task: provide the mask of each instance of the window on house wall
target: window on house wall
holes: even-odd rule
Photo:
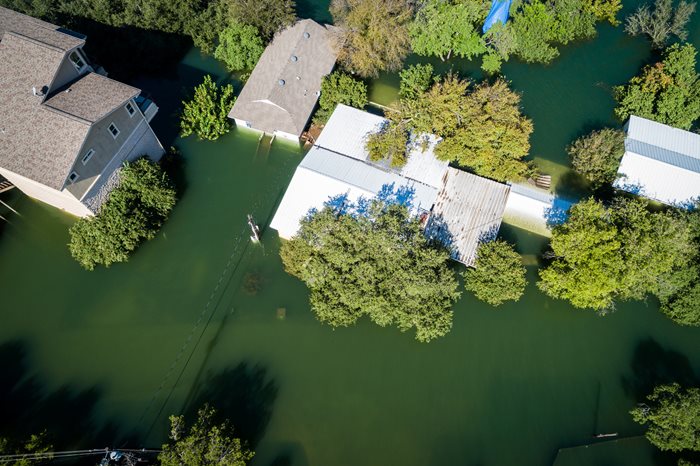
[[[83,156],[82,160],[82,164],[84,165],[88,164],[87,163],[93,155],[95,151],[92,149],[91,149]]]
[[[109,131],[113,137],[114,138],[116,139],[120,132],[119,130],[114,123],[111,123],[108,128]]]
[[[70,53],[69,58],[72,63],[78,72],[82,72],[86,65],[85,62],[77,51],[74,51]]]
[[[132,116],[135,114],[135,110],[131,102],[128,102],[125,107],[130,116]]]
[[[79,176],[74,170],[69,176],[68,178],[71,183],[74,183],[79,177]]]

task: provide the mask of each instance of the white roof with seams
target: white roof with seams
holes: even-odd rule
[[[625,142],[625,151],[618,172],[619,177],[614,184],[618,188],[668,204],[684,205],[700,197],[700,135],[632,115],[626,126],[627,134]]]
[[[506,185],[449,167],[447,162],[436,160],[433,150],[438,141],[433,135],[429,137],[426,151],[415,146],[406,165],[400,169],[394,169],[381,162],[370,162],[364,147],[367,135],[379,130],[386,119],[340,104],[334,112],[315,145],[299,165],[270,225],[282,238],[289,239],[297,233],[302,218],[312,209],[321,209],[326,201],[337,195],[347,194],[349,200],[354,201],[362,196],[369,198],[374,197],[384,185],[394,184],[394,190],[401,186],[410,186],[414,191],[413,205],[416,213],[432,211],[426,234],[451,246],[453,259],[468,265],[473,265],[479,243],[495,235],[500,225],[509,191]]]

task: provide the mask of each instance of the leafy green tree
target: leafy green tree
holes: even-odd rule
[[[474,293],[477,298],[493,306],[497,306],[507,301],[518,301],[523,294],[527,283],[526,278],[526,270],[523,265],[521,256],[515,251],[512,245],[502,240],[482,243],[478,248],[475,268],[468,268],[464,274],[465,288]]]
[[[113,189],[96,216],[80,219],[70,228],[70,239],[69,248],[72,255],[85,269],[92,270],[99,264],[108,266],[116,262],[126,262],[129,256],[143,241],[154,238],[162,225],[166,220],[176,201],[175,192],[169,180],[159,165],[144,157],[130,163],[126,163],[119,173],[119,185]]]
[[[567,149],[574,169],[580,173],[596,188],[613,182],[616,177],[621,158],[624,153],[624,143],[625,135],[623,131],[617,129],[605,128],[590,133],[575,140]]]
[[[402,332],[414,328],[417,341],[426,342],[448,334],[452,324],[451,306],[459,296],[458,285],[454,272],[448,267],[449,255],[446,249],[429,242],[423,233],[419,219],[410,216],[407,208],[400,204],[374,199],[369,201],[363,214],[345,212],[346,207],[339,211],[328,206],[304,218],[297,236],[282,245],[280,252],[286,271],[304,281],[310,290],[311,308],[321,322],[337,327],[349,326],[365,315],[380,326],[396,325]]]
[[[700,389],[696,388],[683,389],[678,383],[656,386],[653,393],[647,397],[647,403],[641,404],[630,412],[634,421],[640,424],[649,426],[644,436],[654,445],[661,450],[678,452],[683,450],[700,451],[700,402]]]
[[[230,18],[241,23],[253,26],[259,31],[263,38],[267,40],[271,39],[274,34],[285,27],[292,25],[296,19],[295,4],[293,0],[222,0],[228,8],[228,13]]]
[[[542,2],[536,1],[524,5],[513,17],[513,29],[517,45],[515,52],[522,60],[528,63],[536,62],[549,63],[560,54],[558,49],[550,44],[557,40],[557,24],[555,15]]]
[[[459,118],[459,130],[449,137],[445,135],[443,140],[436,148],[436,155],[443,160],[450,160],[473,170],[477,174],[501,181],[516,180],[526,178],[530,172],[529,165],[522,159],[528,154],[530,146],[529,139],[533,129],[532,122],[520,112],[520,96],[510,89],[506,81],[499,79],[492,84],[485,82],[477,85],[471,93],[467,94],[463,106],[452,109]]]
[[[216,48],[214,54],[215,58],[224,62],[229,71],[235,71],[252,70],[257,63],[265,48],[262,40],[255,27],[234,21],[225,29],[219,34],[219,44]]]
[[[608,16],[615,7],[610,7],[609,3],[619,3],[618,0],[594,4],[586,0],[559,0],[555,2],[544,2],[536,0],[523,5],[514,13],[511,26],[515,37],[515,46],[514,53],[526,62],[549,63],[559,55],[558,44],[566,44],[574,40],[591,38],[595,36],[595,23],[598,15]]]
[[[321,94],[319,100],[319,108],[314,117],[315,124],[324,124],[328,120],[338,104],[343,104],[362,109],[367,105],[367,87],[365,83],[352,77],[348,74],[340,71],[336,71],[324,77],[321,86]]]
[[[193,98],[189,101],[183,101],[183,110],[180,121],[182,137],[186,137],[195,133],[200,139],[215,140],[229,131],[230,125],[228,114],[235,101],[233,93],[233,88],[230,84],[219,87],[213,81],[210,75],[206,75],[202,84],[196,86]]]
[[[530,172],[529,165],[522,160],[529,152],[529,137],[532,131],[532,122],[520,113],[520,96],[511,90],[503,79],[498,79],[492,85],[484,81],[469,92],[470,82],[451,74],[436,82],[428,91],[414,98],[401,100],[397,109],[388,112],[389,126],[381,130],[379,134],[368,139],[367,148],[373,161],[384,155],[390,158],[393,166],[401,166],[406,163],[409,144],[404,143],[409,133],[419,136],[424,133],[437,135],[443,140],[436,146],[435,153],[438,158],[451,161],[474,170],[477,174],[499,180],[512,180],[525,178]]]
[[[654,213],[649,210],[647,202],[639,199],[617,201],[608,209],[599,201],[590,199],[573,206],[565,223],[554,228],[551,243],[553,262],[540,272],[539,288],[551,297],[568,300],[576,307],[593,309],[603,314],[614,308],[615,300],[641,299],[650,294],[665,299],[687,286],[693,275],[689,271],[697,255],[693,226],[686,215],[671,211]]]
[[[700,282],[697,281],[697,270],[695,270],[695,281],[674,294],[666,298],[661,300],[661,311],[668,317],[678,324],[692,326],[700,326]]]
[[[611,25],[616,26],[620,24],[619,20],[617,18],[617,13],[621,10],[622,6],[621,0],[591,0],[584,3],[586,11],[591,13],[600,21],[608,21]]]
[[[371,161],[389,160],[391,167],[401,167],[406,164],[408,155],[408,149],[410,134],[405,124],[400,123],[396,123],[389,122],[381,127],[380,130],[369,135],[366,142],[366,147]]]
[[[624,269],[624,264],[620,252],[622,246],[616,226],[612,222],[608,210],[599,202],[591,199],[577,204],[571,208],[568,220],[563,224],[554,228],[551,241],[552,255],[556,258],[547,268],[540,270],[539,288],[549,296],[570,301],[573,306],[581,308],[591,308],[603,313],[613,308],[615,292],[619,290],[621,277]]]
[[[411,45],[414,52],[420,55],[431,56],[436,56],[445,61],[453,55],[469,59],[482,54],[487,50],[481,35],[480,27],[487,14],[487,3],[474,0],[426,0],[416,14],[416,18],[410,29],[411,37]]]
[[[413,16],[412,2],[408,0],[332,0],[330,8],[335,24],[340,26],[337,39],[340,51],[338,59],[346,69],[363,77],[377,77],[380,71],[396,71],[400,69],[410,49],[409,25]]]
[[[233,430],[227,422],[217,424],[214,418],[216,413],[213,408],[206,406],[198,411],[198,417],[192,426],[188,430],[183,416],[171,416],[170,443],[164,444],[158,458],[161,466],[246,466],[255,454],[240,439],[233,437]]]
[[[660,49],[664,47],[673,35],[684,41],[687,39],[688,33],[686,27],[697,4],[680,0],[674,9],[672,0],[655,0],[653,8],[648,4],[643,4],[632,14],[626,20],[625,31],[634,36],[643,34],[648,36],[654,48]]]
[[[417,64],[415,65],[410,65],[399,73],[400,78],[399,97],[402,99],[414,99],[423,95],[431,86],[434,80],[432,64]]]
[[[700,79],[696,69],[696,49],[690,44],[674,44],[664,52],[663,61],[644,68],[641,75],[633,77],[628,85],[614,87],[614,94],[618,104],[615,111],[618,118],[625,121],[631,114],[683,129],[689,129],[700,116]]]

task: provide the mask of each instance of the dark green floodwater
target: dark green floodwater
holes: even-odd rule
[[[334,331],[317,323],[308,309],[306,287],[283,272],[278,255],[279,242],[274,231],[265,231],[262,245],[249,244],[245,217],[248,212],[267,222],[303,153],[296,147],[276,143],[268,154],[256,154],[256,137],[235,132],[214,143],[175,139],[185,157],[186,188],[174,213],[158,238],[143,246],[128,263],[90,273],[81,270],[65,248],[72,219],[12,191],[0,197],[21,213],[21,217],[0,211],[11,223],[0,223],[0,349],[2,428],[23,432],[48,428],[58,444],[85,447],[121,446],[132,435],[131,446],[157,446],[164,439],[167,415],[192,409],[208,399],[235,422],[241,435],[258,442],[256,465],[553,465],[652,465],[670,461],[650,448],[626,413],[655,381],[676,379],[693,383],[700,372],[700,330],[678,327],[659,314],[655,302],[625,303],[613,314],[603,318],[546,298],[534,288],[535,268],[530,268],[531,286],[521,302],[494,310],[465,294],[455,307],[454,329],[445,339],[426,345],[415,342],[412,335],[362,322],[353,328]],[[574,137],[597,125],[614,124],[610,86],[627,81],[652,54],[643,40],[627,38],[621,30],[602,25],[597,40],[565,47],[561,57],[549,67],[508,63],[503,71],[522,94],[524,109],[536,124],[531,155],[544,170],[556,175],[561,193],[572,190],[564,147]],[[183,93],[208,72],[225,79],[221,66],[192,50],[184,59],[174,80],[140,79],[136,83],[155,96],[162,109],[154,126],[167,145],[172,139],[175,108]],[[547,240],[504,225],[501,232],[531,258],[541,253]],[[372,85],[371,100],[389,104],[395,94],[396,76],[385,76]],[[304,14],[327,19],[322,3],[300,2]],[[594,434],[619,432],[621,440],[576,448],[594,442]],[[471,63],[451,63],[458,70],[479,75]],[[697,14],[690,37],[699,46],[700,26]],[[277,318],[278,308],[285,308],[286,318]]]

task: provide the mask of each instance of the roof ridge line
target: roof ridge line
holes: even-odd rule
[[[53,112],[61,115],[90,127],[94,124],[88,120],[82,118],[54,107],[45,102],[41,104],[41,107]]]
[[[8,30],[3,34],[8,34],[13,35],[21,39],[26,40],[35,44],[61,53],[61,54],[65,54],[67,51],[61,48],[47,43],[12,30]]]

